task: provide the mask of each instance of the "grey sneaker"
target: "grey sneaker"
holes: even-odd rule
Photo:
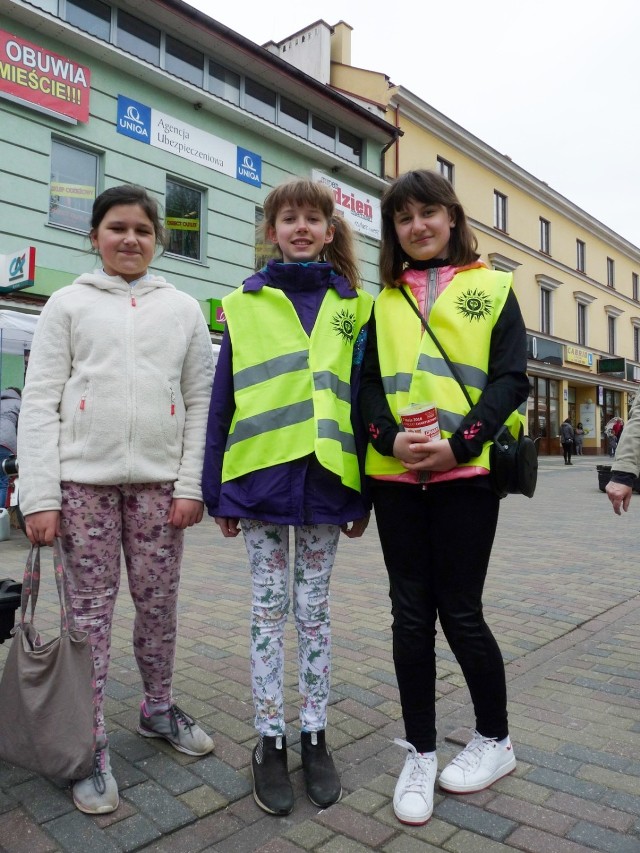
[[[176,750],[190,755],[199,756],[209,753],[214,750],[214,742],[196,723],[194,719],[181,710],[175,703],[167,710],[149,714],[144,702],[141,703],[139,724],[137,729],[138,733],[145,737],[166,739]]]
[[[119,797],[117,784],[112,774],[108,746],[105,739],[96,748],[92,775],[83,780],[76,782],[72,788],[72,792],[74,803],[81,812],[88,814],[105,814],[115,811],[119,804]]]

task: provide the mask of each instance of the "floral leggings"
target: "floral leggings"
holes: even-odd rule
[[[241,525],[249,558],[252,575],[251,670],[256,729],[261,735],[276,736],[285,734],[283,687],[284,669],[284,630],[290,605],[289,590],[289,526],[242,518]],[[302,728],[309,732],[326,728],[326,714],[330,685],[330,650],[329,583],[341,528],[336,525],[317,524],[294,527],[295,548],[293,583],[293,609],[298,638],[299,691],[302,698],[300,717]]]
[[[105,727],[103,704],[110,654],[112,619],[120,581],[121,548],[124,553],[130,591],[136,610],[133,635],[134,652],[147,698],[155,702],[170,702],[177,630],[177,602],[184,533],[167,522],[173,496],[173,483],[98,486],[63,482],[61,524],[68,590],[77,629],[88,631],[93,653],[96,682],[95,697],[97,735],[104,735]]]

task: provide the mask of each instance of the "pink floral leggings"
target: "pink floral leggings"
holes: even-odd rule
[[[177,630],[177,601],[183,545],[183,532],[167,522],[173,496],[173,483],[96,486],[63,481],[61,523],[63,544],[67,565],[68,589],[77,629],[89,631],[93,654],[96,680],[95,696],[97,735],[105,734],[104,695],[110,655],[112,619],[120,581],[121,548],[124,553],[130,591],[136,611],[133,634],[134,653],[142,679],[146,698],[155,702],[170,702]]]

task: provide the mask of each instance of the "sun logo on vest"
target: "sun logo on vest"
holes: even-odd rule
[[[490,315],[492,311],[492,302],[488,295],[483,291],[475,289],[460,295],[456,301],[457,311],[471,321],[484,319]]]
[[[334,314],[331,320],[331,326],[338,335],[342,337],[345,344],[349,344],[353,342],[355,329],[355,314],[350,312],[348,309],[344,308]]]

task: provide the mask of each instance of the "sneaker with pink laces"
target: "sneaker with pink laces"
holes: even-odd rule
[[[451,793],[468,793],[480,791],[488,787],[496,781],[514,770],[516,766],[516,760],[510,740],[502,747],[495,739],[485,738],[476,731],[468,745],[440,772],[439,787]]]

